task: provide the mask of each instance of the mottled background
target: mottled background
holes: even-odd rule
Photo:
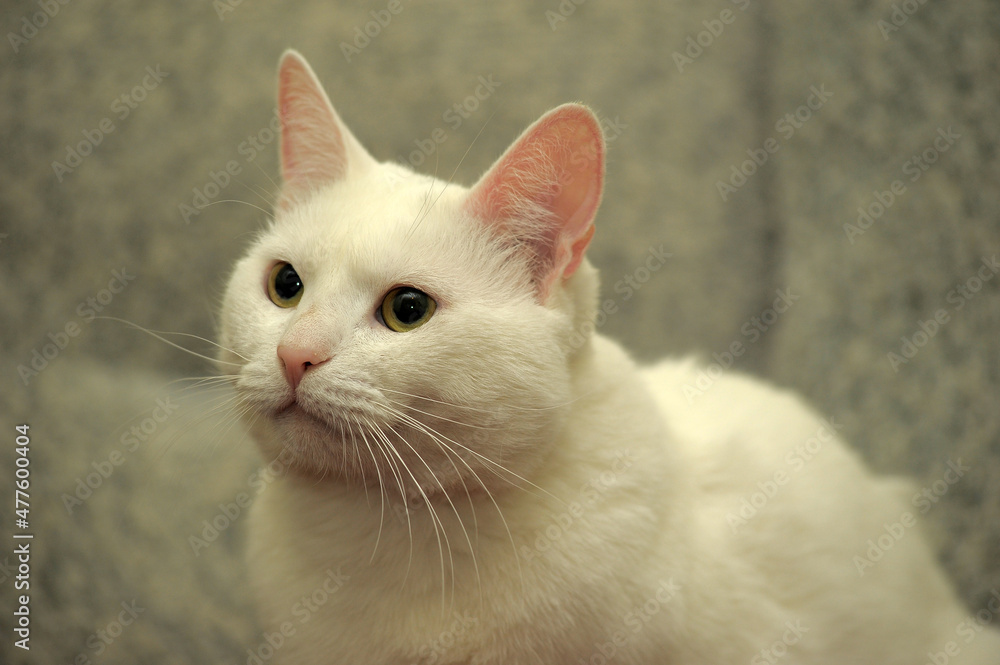
[[[388,2],[40,2],[5,2],[0,21],[6,37],[0,47],[0,346],[0,452],[4,534],[11,528],[14,423],[31,424],[32,636],[30,655],[10,646],[14,577],[2,567],[0,662],[207,663],[245,662],[245,650],[262,639],[251,617],[240,556],[243,522],[239,519],[196,557],[188,539],[248,486],[256,452],[204,394],[182,402],[173,379],[210,374],[207,364],[118,322],[90,318],[87,298],[105,298],[104,313],[153,329],[213,336],[214,313],[229,266],[264,219],[278,177],[275,147],[266,130],[273,115],[276,59],[287,46],[309,58],[345,121],[378,159],[418,162],[420,169],[470,184],[526,125],[553,105],[577,99],[595,107],[609,128],[608,186],[590,258],[604,273],[604,294],[620,306],[602,327],[644,359],[683,353],[721,354],[738,340],[746,350],[732,365],[803,392],[820,412],[844,424],[844,434],[878,471],[910,475],[925,487],[941,479],[950,459],[972,467],[926,514],[942,559],[970,608],[980,607],[1000,577],[1000,280],[976,281],[983,259],[999,254],[1000,10],[995,2],[775,2],[595,0],[558,3],[402,2],[400,12],[356,53],[343,50]],[[652,246],[674,255],[627,299],[615,283],[636,272]],[[746,325],[767,314],[779,288],[799,299],[756,337]],[[108,647],[98,637],[132,600],[145,611]],[[874,211],[897,179],[898,195],[862,234],[848,234],[861,206]],[[63,500],[114,456],[119,463],[79,506]],[[66,346],[36,375],[26,374],[34,353],[60,341]],[[902,354],[903,337],[922,344],[913,357],[894,367],[887,354]],[[116,270],[135,276],[119,294],[102,293]],[[415,152],[439,127],[446,137],[429,157]],[[718,182],[730,182],[733,167],[753,173],[723,197]],[[69,171],[68,148],[101,140]],[[500,83],[485,99],[470,101],[482,77]],[[216,202],[186,216],[197,191]],[[943,320],[932,337],[919,334],[936,314]],[[170,394],[178,408],[167,415],[156,400]],[[190,338],[173,339],[202,353],[211,347]],[[149,434],[128,450],[131,427]],[[239,173],[227,183],[220,175],[231,161]],[[454,104],[470,109],[456,128]],[[925,168],[912,161],[927,150]]]

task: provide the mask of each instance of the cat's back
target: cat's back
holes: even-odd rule
[[[740,536],[755,532],[778,533],[812,537],[829,532],[830,523],[861,536],[873,519],[899,520],[902,511],[907,508],[911,485],[902,479],[872,475],[864,465],[859,455],[842,442],[838,433],[844,425],[836,414],[819,415],[793,392],[736,372],[711,372],[694,359],[666,360],[641,370],[672,435],[673,446],[699,494],[699,513],[727,536]]]
[[[643,369],[642,373],[671,430],[690,463],[698,465],[700,471],[724,483],[728,474],[733,482],[743,479],[762,480],[778,472],[778,480],[807,471],[807,467],[815,467],[832,464],[863,472],[855,457],[839,443],[837,433],[842,427],[841,420],[834,415],[823,417],[813,411],[795,394],[754,378],[732,371],[720,370],[718,365],[703,366],[693,358],[665,360]]]
[[[770,613],[814,630],[797,648],[814,655],[801,662],[827,662],[823,657],[834,652],[852,662],[908,663],[921,656],[924,640],[929,646],[946,639],[962,615],[948,584],[919,533],[918,511],[910,504],[914,488],[902,479],[875,476],[840,438],[841,420],[834,414],[818,415],[793,393],[735,372],[712,372],[692,359],[664,361],[641,371],[672,434],[669,444],[675,447],[696,495],[689,502],[694,528],[692,542],[700,569],[691,573],[705,584],[734,589],[734,597],[753,589]],[[877,616],[859,616],[857,607],[892,607]],[[907,650],[892,649],[883,637],[895,633]],[[868,552],[872,543],[889,544],[874,555]],[[848,633],[854,636],[854,642],[839,639]],[[708,616],[725,608],[705,609]]]

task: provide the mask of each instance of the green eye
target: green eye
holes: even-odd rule
[[[287,308],[294,307],[301,298],[304,287],[300,278],[293,267],[288,262],[279,262],[272,268],[267,282],[268,294],[272,302],[281,307]]]
[[[398,287],[387,293],[380,307],[381,318],[386,327],[396,332],[406,332],[414,329],[424,324],[433,314],[436,308],[436,302],[426,294],[411,287]]]

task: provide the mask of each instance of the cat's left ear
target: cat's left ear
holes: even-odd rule
[[[281,127],[280,153],[283,185],[278,207],[285,209],[302,200],[321,188],[345,177],[352,171],[368,168],[377,164],[338,116],[325,92],[305,59],[297,51],[289,50],[283,54],[279,65],[278,110]]]
[[[594,219],[602,196],[605,145],[600,123],[591,110],[579,104],[566,104],[550,111],[528,128],[472,189],[465,204],[466,211],[527,252],[539,300],[544,303],[556,285],[573,274],[579,266],[594,232]]]

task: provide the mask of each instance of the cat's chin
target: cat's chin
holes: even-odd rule
[[[311,411],[308,405],[294,400],[280,408],[269,417],[271,434],[265,439],[270,441],[275,450],[265,450],[265,454],[280,455],[289,471],[312,482],[321,481],[354,484],[360,487],[376,484],[380,474],[390,474],[389,468],[377,469],[369,446],[381,447],[374,443],[375,434],[361,431],[357,420],[370,420],[371,416],[356,415],[354,421],[334,415],[318,414]]]
[[[321,417],[310,412],[304,408],[296,401],[293,401],[282,407],[274,414],[273,419],[280,428],[308,434],[318,429],[331,428],[331,424]]]
[[[252,429],[266,459],[281,460],[281,466],[288,472],[311,483],[322,482],[343,483],[356,486],[360,491],[383,485],[387,500],[394,502],[398,499],[407,502],[425,500],[454,490],[463,496],[480,491],[483,477],[491,478],[496,475],[481,467],[470,477],[462,479],[454,473],[460,464],[468,468],[477,461],[470,457],[456,463],[457,457],[441,455],[438,447],[425,447],[425,443],[413,439],[411,444],[391,443],[384,438],[384,431],[390,431],[395,436],[416,437],[415,433],[406,430],[397,423],[386,422],[370,414],[325,415],[311,412],[307,404],[291,401],[257,422]],[[368,424],[367,428],[361,428],[360,422]]]
[[[350,479],[362,471],[345,458],[345,452],[350,445],[349,426],[314,413],[293,400],[267,416],[266,423],[259,423],[263,430],[256,433],[266,456],[281,460],[286,467],[296,475],[329,479]]]

